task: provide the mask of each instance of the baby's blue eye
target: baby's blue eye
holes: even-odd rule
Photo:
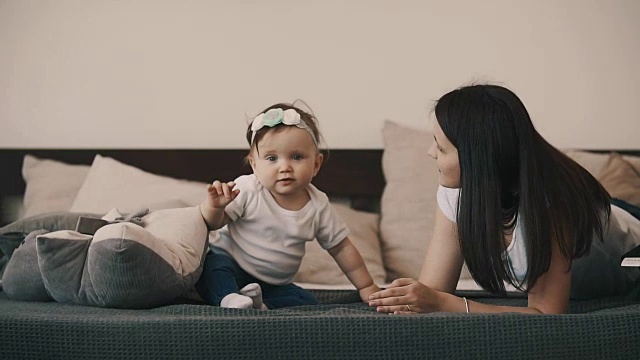
[[[272,162],[277,160],[277,157],[275,156],[270,156],[266,157],[267,162],[268,161],[271,161]]]
[[[293,155],[292,158],[295,160],[302,160],[303,158],[303,156],[299,154],[295,154],[297,155]]]

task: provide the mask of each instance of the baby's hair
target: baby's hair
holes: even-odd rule
[[[320,147],[320,143],[323,139],[318,127],[318,121],[310,107],[302,99],[298,99],[291,103],[279,103],[269,106],[260,113],[265,113],[272,109],[279,108],[285,111],[291,109],[295,110],[300,116],[300,118],[309,128],[318,142],[317,146]],[[277,129],[289,125],[279,124],[273,127],[264,127],[256,131],[255,137],[251,129],[253,118],[249,122],[246,132],[246,138],[251,148],[255,147],[256,151],[258,150],[258,143],[264,135],[264,134],[273,129]],[[301,103],[307,110],[304,110],[295,104]],[[253,144],[252,141],[252,136],[253,138]]]

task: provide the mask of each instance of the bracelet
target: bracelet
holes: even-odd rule
[[[462,297],[463,301],[464,300],[466,312],[468,314],[470,313],[469,308],[469,306],[468,301],[466,297]]]

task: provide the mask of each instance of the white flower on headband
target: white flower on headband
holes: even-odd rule
[[[251,128],[254,132],[264,127],[265,126],[272,127],[282,123],[286,125],[296,125],[300,124],[300,115],[297,111],[293,109],[289,109],[284,111],[280,108],[275,108],[267,111],[267,112],[260,114],[254,118]]]
[[[273,127],[280,124],[295,126],[305,130],[311,135],[312,139],[317,147],[318,143],[315,135],[305,122],[301,120],[300,114],[296,110],[292,109],[283,110],[280,108],[274,108],[260,114],[254,118],[251,127],[252,133],[251,140],[251,144],[253,144],[255,138],[256,132],[266,126],[269,127]]]

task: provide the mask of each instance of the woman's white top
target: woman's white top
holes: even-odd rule
[[[624,252],[628,251],[640,243],[640,221],[624,210],[612,204],[608,227],[605,230],[604,239],[604,243],[615,242],[619,242],[620,246],[615,246],[616,254],[611,255],[615,257],[621,256]],[[523,231],[522,217],[518,217],[511,241],[503,256],[512,269],[514,279],[522,283],[526,275],[528,266],[527,260],[526,241]],[[439,185],[437,196],[437,200],[439,207],[446,217],[453,222],[456,222],[460,188],[447,188]],[[601,242],[596,237],[593,244]]]

